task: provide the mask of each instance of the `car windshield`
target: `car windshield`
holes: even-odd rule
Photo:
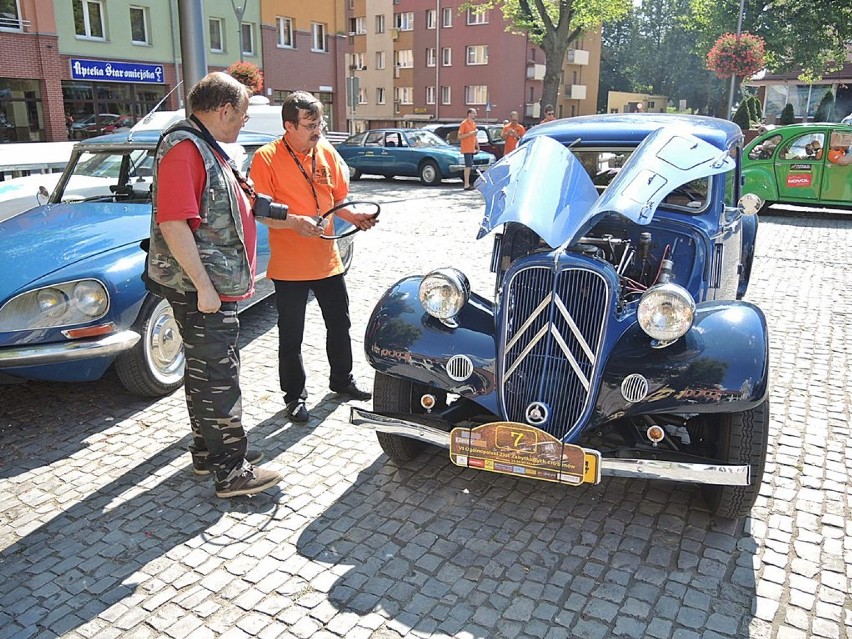
[[[407,135],[408,142],[411,147],[418,148],[442,147],[447,146],[447,143],[432,132],[423,130],[409,131]]]
[[[608,149],[574,148],[572,152],[579,160],[590,177],[599,193],[603,193],[631,154],[633,149],[622,149],[618,150]],[[709,202],[709,189],[710,179],[706,177],[688,182],[676,188],[665,197],[662,204],[672,208],[692,213],[703,211]]]
[[[152,180],[153,150],[137,149],[129,149],[120,151],[84,152],[79,156],[65,185],[63,191],[56,199],[64,201],[74,201],[104,197],[124,197],[137,196],[145,200],[149,192]],[[122,173],[122,166],[126,158],[128,163],[125,173]]]

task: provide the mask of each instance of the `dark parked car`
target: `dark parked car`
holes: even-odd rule
[[[373,411],[352,409],[351,422],[373,427],[386,454],[399,465],[414,457],[427,442],[449,448],[451,461],[460,466],[572,485],[599,482],[602,475],[703,483],[711,512],[728,518],[746,515],[757,499],[768,447],[768,338],[765,317],[758,307],[744,301],[752,263],[760,199],[740,192],[742,133],[736,125],[718,119],[650,114],[573,117],[528,133],[517,151],[495,164],[477,184],[486,202],[478,238],[497,230],[491,261],[496,283],[492,297],[472,293],[466,275],[451,266],[400,280],[382,296],[370,317],[364,343],[368,360],[376,370]]]
[[[133,393],[148,396],[166,395],[182,385],[184,360],[182,344],[169,303],[145,290],[141,277],[146,257],[139,243],[149,236],[153,155],[161,131],[136,131],[130,140],[127,133],[94,138],[78,143],[47,204],[17,214],[0,222],[0,336],[0,383],[24,379],[76,382],[99,379],[112,364],[124,386]],[[243,131],[236,144],[224,146],[246,168],[254,151],[276,136]],[[258,274],[264,274],[269,256],[267,228],[258,224]],[[271,283],[259,275],[254,298],[240,305],[242,310],[272,292]],[[352,258],[351,237],[340,243],[341,257],[348,268]]]
[[[349,167],[352,179],[357,180],[364,174],[381,175],[386,177],[401,176],[419,177],[423,184],[436,185],[444,179],[462,177],[464,158],[457,148],[450,145],[432,133],[421,129],[377,129],[354,135],[335,147]],[[492,154],[481,151],[474,156],[474,165],[479,170],[486,170],[496,159]]]
[[[502,125],[491,125],[477,124],[477,140],[479,144],[480,150],[493,154],[498,159],[503,157],[505,142],[502,138]],[[453,146],[460,147],[460,142],[458,138],[458,132],[460,124],[433,124],[424,126],[423,129],[431,131]]]

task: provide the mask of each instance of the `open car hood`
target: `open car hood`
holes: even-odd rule
[[[640,225],[649,224],[658,206],[671,191],[689,181],[725,172],[734,168],[735,163],[728,153],[678,128],[665,127],[647,136],[630,156],[600,198],[594,184],[581,163],[564,145],[546,136],[538,136],[497,162],[476,183],[485,200],[485,212],[477,237],[481,238],[496,227],[507,222],[518,222],[533,230],[551,247],[572,244],[581,237],[600,219],[610,213],[617,213]]]

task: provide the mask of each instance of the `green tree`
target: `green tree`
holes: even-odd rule
[[[749,100],[746,99],[741,101],[739,106],[732,117],[732,121],[738,125],[743,130],[748,130],[751,125],[751,115],[749,111]]]
[[[742,30],[762,37],[766,43],[766,65],[773,71],[800,71],[803,80],[816,79],[828,72],[839,69],[846,59],[845,44],[852,39],[852,2],[845,0],[744,0]],[[739,3],[732,0],[691,0],[691,18],[698,34],[698,45],[704,52],[709,51],[720,34],[734,30],[738,20]]]
[[[787,103],[781,113],[779,120],[779,124],[782,125],[793,124],[795,121],[794,109],[792,104]]]
[[[459,9],[478,11],[499,7],[508,25],[507,31],[527,35],[531,41],[540,47],[546,57],[542,104],[556,104],[563,63],[569,46],[584,32],[595,30],[603,24],[620,18],[626,15],[631,5],[631,0],[468,0]]]
[[[817,110],[814,117],[814,122],[829,122],[834,121],[834,95],[829,89],[824,95],[818,106]]]

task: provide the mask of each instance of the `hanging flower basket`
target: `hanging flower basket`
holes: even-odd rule
[[[730,33],[721,36],[707,54],[707,68],[715,72],[718,78],[724,79],[733,76],[742,77],[751,76],[764,68],[765,52],[765,42],[761,37],[745,32],[738,36]]]
[[[263,73],[255,64],[248,62],[236,62],[229,66],[226,72],[232,76],[252,90],[253,94],[259,94],[263,87]]]

